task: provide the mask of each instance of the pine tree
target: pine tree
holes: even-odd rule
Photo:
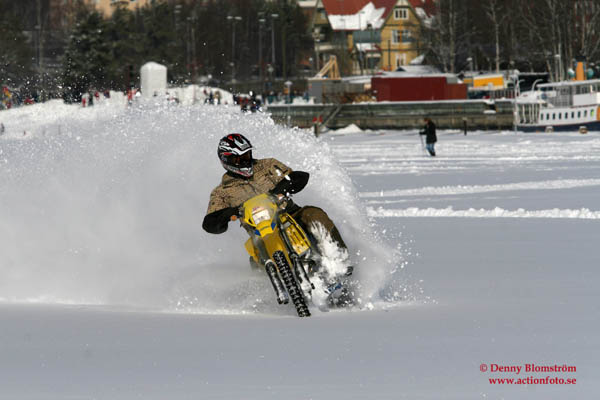
[[[33,50],[29,43],[27,38],[22,32],[22,21],[13,13],[9,10],[8,5],[9,0],[0,0],[0,9],[9,11],[5,12],[0,13],[0,86],[7,86],[13,88],[19,87],[32,78],[32,64]]]
[[[170,80],[173,80],[175,76],[180,76],[185,74],[185,50],[177,36],[174,23],[175,19],[175,11],[174,7],[166,3],[159,3],[150,7],[146,7],[142,10],[143,26],[145,34],[143,36],[144,61],[153,61],[167,66]]]
[[[107,73],[112,57],[110,46],[107,35],[107,24],[98,12],[91,12],[80,16],[79,22],[76,26],[71,35],[64,59],[63,66],[63,76],[65,88],[64,97],[66,101],[80,101],[83,94],[92,89],[100,90],[112,86]]]
[[[111,52],[111,60],[107,70],[107,74],[112,84],[114,89],[126,90],[130,86],[136,86],[137,80],[137,76],[134,71],[138,71],[143,61],[142,57],[144,44],[143,39],[144,35],[138,23],[140,12],[135,13],[120,7],[113,14],[111,18],[108,22],[107,31],[107,37],[110,44]]]

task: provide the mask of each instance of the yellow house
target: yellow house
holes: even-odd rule
[[[342,48],[350,56],[351,70],[352,74],[369,74],[379,70],[394,70],[409,63],[421,54],[419,37],[422,24],[428,22],[434,6],[433,0],[318,0],[313,21],[313,36],[315,40],[315,50],[319,65],[323,65],[331,53],[344,57],[340,52]]]
[[[398,0],[393,9],[389,14],[381,31],[381,40],[380,44],[381,56],[380,68],[384,70],[391,71],[395,70],[402,65],[406,65],[419,56],[421,51],[420,44],[420,35],[421,25],[425,23],[424,19],[429,18],[425,10],[421,5],[425,5],[420,1]]]

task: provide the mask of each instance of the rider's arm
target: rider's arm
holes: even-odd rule
[[[309,178],[309,173],[302,171],[293,171],[284,177],[270,192],[273,194],[284,194],[284,195],[288,193],[292,194],[297,193],[303,189],[307,185]]]
[[[209,233],[216,234],[224,233],[227,229],[232,216],[237,215],[238,213],[238,207],[229,207],[207,214],[205,217],[202,225],[203,229]]]
[[[231,216],[237,214],[237,208],[233,207],[229,199],[225,194],[222,188],[218,185],[211,193],[208,208],[202,226],[204,230],[210,233],[217,234],[225,232],[229,223]]]

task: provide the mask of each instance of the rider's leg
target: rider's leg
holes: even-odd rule
[[[299,222],[304,229],[308,231],[312,223],[319,222],[327,230],[340,249],[347,250],[347,247],[334,223],[329,217],[325,211],[317,207],[311,206],[304,206],[292,214],[292,217]]]
[[[347,258],[349,255],[348,249],[337,228],[325,211],[317,207],[311,206],[305,206],[295,212],[292,216],[302,227],[307,233],[307,235],[312,236],[311,240],[314,240],[314,235],[312,235],[310,227],[316,223],[321,224],[326,230],[341,252],[338,256],[344,254]],[[336,287],[329,289],[339,294],[334,298],[330,299],[334,304],[343,305],[353,304],[351,293],[347,289],[342,286],[338,286],[341,282],[338,280],[328,282]],[[351,265],[346,265],[346,269],[341,275],[349,276],[352,275],[354,267]],[[350,257],[346,261],[347,264],[351,264]],[[342,292],[338,292],[341,287]]]

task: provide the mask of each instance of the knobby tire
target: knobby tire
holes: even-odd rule
[[[295,280],[292,270],[282,251],[277,251],[273,254],[273,258],[278,267],[280,275],[291,299],[295,307],[299,317],[307,317],[311,315],[302,291]]]

